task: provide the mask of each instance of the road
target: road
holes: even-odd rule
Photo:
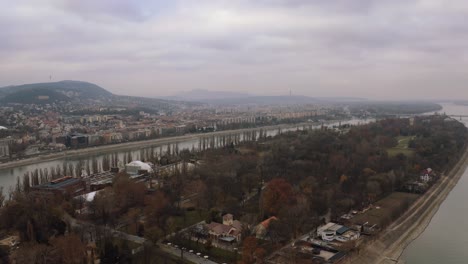
[[[280,128],[285,129],[307,125],[318,125],[313,123],[301,122],[303,123],[291,124],[283,124],[251,128],[216,131],[216,132],[203,133],[187,134],[179,136],[166,137],[137,141],[124,142],[116,144],[104,145],[79,149],[69,149],[64,151],[41,155],[35,157],[11,161],[6,162],[4,163],[0,162],[0,169],[5,169],[23,166],[56,160],[64,158],[69,158],[73,157],[75,158],[109,152],[134,150],[140,148],[154,146],[158,146],[162,144],[175,143],[187,140],[197,139],[199,138],[216,136],[227,135],[234,133],[239,133],[256,130],[274,130]],[[337,120],[329,123],[340,122]]]
[[[374,241],[371,241],[356,254],[349,255],[343,263],[375,264],[375,263],[384,264],[391,264],[396,262],[403,263],[400,258],[403,251],[410,243],[422,233],[437,211],[440,205],[445,199],[463,174],[468,164],[468,148],[466,148],[464,153],[460,160],[448,174],[441,179],[430,189],[423,195],[400,217],[377,236]]]
[[[133,235],[120,231],[119,231],[107,226],[97,226],[94,224],[76,219],[68,215],[65,215],[65,220],[70,223],[71,227],[77,227],[86,228],[94,233],[97,227],[107,231],[115,237],[136,243],[142,246],[146,242],[145,238]],[[184,250],[184,258],[194,263],[201,264],[217,264],[216,262],[206,259],[202,256],[197,256],[196,252],[192,253]],[[181,257],[181,250],[177,248],[163,244],[164,243],[158,243],[158,246],[165,252],[173,255],[177,257]],[[133,251],[135,252],[139,252],[141,248],[138,248]],[[91,235],[91,237],[95,237],[95,233]]]
[[[204,258],[202,255],[197,257],[196,252],[192,253],[188,252],[189,251],[184,251],[183,254],[183,258],[191,262],[198,264],[217,264],[219,263]],[[159,248],[165,252],[173,255],[179,257],[181,256],[181,249],[171,246],[160,243],[158,243]]]

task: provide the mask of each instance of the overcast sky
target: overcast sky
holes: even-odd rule
[[[117,94],[161,96],[170,95],[193,89],[203,89],[279,95],[290,93],[314,96],[348,96],[384,99],[408,98],[412,99],[457,98],[468,99],[468,1],[464,0],[288,0],[169,0],[165,1],[95,0],[0,0],[0,86],[48,81],[51,74],[54,81],[67,79],[93,82]]]

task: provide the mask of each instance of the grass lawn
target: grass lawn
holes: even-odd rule
[[[205,210],[199,211],[201,210],[195,210],[191,211],[187,211],[185,212],[185,216],[172,216],[171,218],[174,222],[174,226],[180,229],[191,226],[206,219],[207,219],[209,212]],[[176,231],[178,230],[172,230],[172,232]]]
[[[241,148],[237,148],[237,149],[240,153],[244,155],[245,154],[249,154],[254,153],[254,150],[250,148],[244,147],[239,147]]]
[[[386,150],[388,151],[387,152],[390,157],[398,156],[396,155],[401,154],[402,154],[408,157],[412,156],[414,155],[414,151],[413,149],[405,148],[390,148]]]
[[[389,156],[393,157],[399,154],[402,154],[408,157],[414,155],[414,150],[410,148],[409,149],[409,144],[410,140],[414,137],[410,136],[399,136],[401,137],[397,137],[398,144],[395,147],[387,149],[387,152]]]
[[[399,192],[394,192],[386,197],[374,203],[374,208],[369,210],[364,213],[357,215],[351,219],[351,223],[360,224],[367,222],[371,225],[377,224],[382,227],[387,225],[394,220],[406,210],[419,196],[418,194],[407,193]],[[375,209],[376,206],[380,207],[380,209]]]
[[[397,136],[398,146],[397,144],[396,148],[408,148],[409,143],[412,138],[413,140],[413,136],[399,136],[398,138]]]

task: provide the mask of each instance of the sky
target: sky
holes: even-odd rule
[[[0,0],[0,86],[63,80],[79,80],[93,82],[116,94],[147,96],[165,96],[178,94],[194,89],[240,92],[263,95],[279,95],[290,94],[323,97],[333,96],[384,99],[438,99],[447,98],[468,99],[468,1],[464,0],[257,0],[145,0],[40,0]]]

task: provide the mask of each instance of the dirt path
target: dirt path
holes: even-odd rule
[[[377,263],[381,264],[394,263],[404,263],[400,258],[405,248],[423,232],[428,225],[442,203],[464,173],[468,164],[468,146],[460,160],[449,173],[440,180],[427,192],[422,196],[399,218],[382,232],[374,241],[370,241],[360,252],[350,256],[340,263],[373,264]]]

